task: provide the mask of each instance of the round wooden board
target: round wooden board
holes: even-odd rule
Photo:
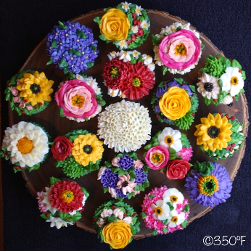
[[[16,124],[20,121],[28,121],[35,122],[44,127],[51,137],[51,142],[56,137],[75,129],[86,129],[93,133],[97,134],[97,117],[83,123],[79,123],[63,118],[59,117],[59,110],[55,101],[52,101],[48,107],[42,112],[36,115],[30,117],[25,115],[19,116],[9,108],[10,125]],[[208,113],[223,112],[229,113],[237,117],[241,123],[244,123],[244,133],[247,137],[248,123],[248,110],[245,95],[241,94],[239,101],[234,103],[233,107],[229,107],[224,105],[216,106],[212,105],[208,106],[205,105],[201,95],[198,94],[200,105],[195,117],[195,121],[191,127],[186,133],[192,145],[194,151],[194,155],[191,162],[207,160],[214,161],[202,152],[196,144],[196,140],[193,135],[195,131],[195,125],[200,122],[200,118],[208,115]],[[94,66],[85,72],[86,75],[96,78],[102,89],[107,105],[121,101],[121,98],[112,98],[107,95],[107,88],[103,85],[102,72],[103,66],[107,59],[107,55],[110,51],[117,50],[114,45],[105,43],[98,38],[99,32],[98,25],[92,20],[97,16],[103,16],[103,10],[98,10],[79,17],[73,20],[91,28],[98,43],[99,54]],[[77,226],[91,232],[95,232],[92,223],[92,219],[95,209],[104,202],[111,199],[110,193],[104,194],[101,183],[97,179],[98,170],[76,180],[81,186],[85,187],[90,194],[83,212],[81,220],[77,222]],[[55,167],[55,161],[50,153],[46,160],[37,171],[23,171],[22,174],[31,195],[35,197],[37,191],[41,191],[48,183],[51,176],[62,178],[66,177],[60,169]],[[35,49],[20,70],[24,70],[31,69],[45,72],[46,76],[50,79],[54,80],[54,90],[57,90],[57,86],[64,78],[63,72],[52,65],[48,66],[46,64],[49,60],[46,51],[46,42],[45,38]],[[149,170],[148,178],[150,182],[150,186],[143,192],[130,200],[124,200],[129,204],[139,213],[141,212],[141,205],[143,200],[144,194],[149,192],[152,188],[167,184],[167,187],[176,187],[188,198],[184,185],[185,181],[183,180],[170,181],[162,174],[157,171]],[[155,70],[157,84],[164,80],[171,79],[175,77],[183,77],[186,82],[196,85],[197,79],[197,73],[200,68],[204,66],[206,56],[211,55],[222,54],[211,42],[205,35],[201,34],[202,41],[205,46],[200,60],[195,69],[183,76],[179,75],[173,75],[168,73],[163,77],[161,67],[157,66]],[[160,32],[161,28],[170,25],[175,22],[187,23],[181,19],[159,11],[148,10],[148,14],[151,22],[151,34],[156,34]],[[233,181],[238,170],[245,151],[245,142],[238,153],[234,153],[233,157],[226,160],[217,161],[222,165],[226,167]],[[167,124],[161,124],[155,117],[150,105],[150,101],[153,91],[149,95],[138,101],[136,101],[148,108],[152,119],[152,136],[164,128]],[[189,223],[195,219],[200,217],[211,210],[211,208],[199,205],[189,200],[191,210],[189,218]],[[151,36],[150,34],[147,41],[136,50],[153,56]],[[137,239],[152,235],[151,231],[145,227],[143,220],[141,220],[141,231],[133,237]],[[101,164],[106,160],[115,154],[113,150],[106,147]],[[138,156],[143,160],[143,149],[137,151]],[[48,32],[52,29],[48,28]]]

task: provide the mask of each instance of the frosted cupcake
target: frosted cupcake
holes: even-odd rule
[[[154,111],[159,121],[163,123],[167,123],[169,125],[175,125],[184,130],[188,130],[193,122],[199,104],[197,95],[195,92],[195,87],[186,83],[182,78],[177,78],[167,81],[162,81],[158,86],[152,97],[151,102]]]
[[[140,222],[138,218],[137,214],[132,207],[125,203],[121,201],[108,201],[97,208],[94,214],[93,222],[94,228],[96,231],[98,236],[101,240],[101,242],[104,242],[110,245],[110,248],[117,249],[121,249],[125,247],[134,239],[131,237],[140,231]]]
[[[44,110],[49,104],[51,100],[51,95],[53,92],[52,86],[55,81],[48,80],[43,72],[39,73],[39,71],[27,70],[19,73],[14,76],[8,81],[6,90],[5,91],[5,99],[9,102],[11,109],[16,111],[20,115],[25,114],[30,116],[31,115],[36,114]]]
[[[213,104],[217,105],[222,104],[232,106],[234,100],[238,101],[240,93],[244,93],[244,81],[246,77],[245,71],[242,70],[242,67],[238,61],[234,59],[228,59],[219,54],[215,56],[210,55],[206,58],[206,62],[205,66],[198,72],[199,76],[197,86],[197,91],[204,97],[204,101],[206,105]]]
[[[142,7],[132,3],[122,2],[115,7],[117,8],[105,8],[104,10],[105,14],[101,17],[94,18],[94,21],[98,23],[99,25],[101,35],[98,37],[102,40],[108,43],[112,42],[117,48],[122,49],[133,49],[138,47],[146,41],[147,37],[150,32],[150,21],[148,17],[147,12]]]
[[[77,182],[75,182],[68,180],[62,180],[52,177],[50,179],[50,186],[45,187],[45,191],[37,192],[37,196],[39,209],[42,214],[40,216],[48,222],[50,222],[50,227],[55,227],[59,229],[62,227],[67,227],[68,225],[72,225],[82,217],[81,213],[83,212],[86,201],[89,195],[85,188],[79,186]]]
[[[199,60],[201,56],[202,50],[204,46],[201,42],[199,33],[197,31],[190,29],[190,24],[188,23],[183,25],[177,22],[169,26],[164,27],[166,28],[162,28],[160,33],[152,36],[153,46],[153,50],[155,54],[156,65],[162,66],[163,75],[168,71],[173,74],[184,74],[191,71],[197,65]]]

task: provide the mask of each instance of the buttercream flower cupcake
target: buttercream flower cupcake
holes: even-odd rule
[[[228,172],[225,167],[217,163],[213,162],[205,162],[201,163],[197,161],[194,165],[189,177],[186,178],[186,182],[185,186],[188,194],[191,200],[195,201],[195,202],[204,206],[208,206],[212,207],[222,203],[226,202],[226,199],[230,197],[230,195],[232,188],[232,182]]]
[[[196,125],[196,131],[194,134],[197,138],[197,145],[199,145],[201,150],[205,153],[210,157],[212,157],[217,160],[220,159],[225,159],[232,156],[234,152],[238,151],[240,147],[245,139],[243,132],[243,125],[233,116],[229,114],[223,113],[212,114],[210,112],[207,117],[201,118],[201,124]]]
[[[10,161],[13,165],[13,169],[16,174],[17,171],[28,170],[28,171],[37,170],[40,166],[40,165],[46,158],[49,151],[48,139],[49,137],[47,133],[42,127],[34,123],[26,122],[22,121],[10,127],[7,127],[3,140],[2,145],[0,152],[0,156]]]
[[[117,201],[113,200],[105,203],[98,207],[94,213],[93,224],[98,236],[101,240],[101,242],[104,242],[110,245],[110,248],[117,249],[121,249],[125,247],[134,239],[131,237],[140,231],[140,222],[138,218],[137,214],[132,207],[121,201]]]
[[[51,32],[47,36],[46,44],[47,48],[47,53],[50,58],[47,64],[55,64],[58,68],[63,70],[65,74],[70,73],[78,74],[83,72],[94,65],[94,61],[97,57],[99,52],[97,48],[97,40],[94,40],[93,34],[91,29],[84,26],[77,22],[60,22],[59,20],[58,25],[55,25]]]
[[[100,168],[98,175],[98,180],[100,180],[103,186],[104,192],[109,192],[113,198],[118,199],[122,199],[126,198],[129,199],[134,196],[145,190],[145,188],[149,186],[149,182],[147,178],[148,173],[148,169],[146,165],[144,165],[142,161],[138,159],[136,153],[126,154],[120,153],[113,157],[111,161],[105,161],[105,165]]]
[[[155,56],[156,64],[162,67],[163,75],[168,71],[173,74],[184,74],[191,71],[197,65],[202,53],[204,46],[200,40],[200,36],[198,32],[190,28],[190,23],[188,23],[183,25],[177,22],[169,26],[164,27],[166,28],[162,28],[160,34],[152,35],[153,49]]]
[[[127,98],[131,100],[143,98],[142,97],[149,94],[149,92],[153,87],[155,83],[155,76],[154,72],[155,66],[152,61],[152,57],[146,54],[142,54],[135,50],[133,51],[123,51],[117,52],[113,51],[110,53],[108,55],[109,60],[105,63],[102,75],[104,79],[104,83],[108,88],[108,95],[114,97],[119,96],[123,98]]]
[[[85,204],[87,199],[89,195],[85,188],[79,186],[77,182],[75,182],[68,180],[62,180],[52,177],[50,179],[50,186],[45,187],[43,191],[37,193],[38,204],[41,214],[40,216],[48,222],[50,222],[50,227],[56,227],[58,230],[62,227],[66,227],[69,225],[73,225],[76,221],[80,220],[82,216],[81,214],[84,209]]]
[[[174,130],[170,127],[167,127],[162,130],[164,131],[159,131],[151,140],[149,144],[143,148],[148,151],[144,153],[145,161],[148,167],[154,170],[158,170],[166,175],[167,178],[171,180],[176,179],[181,179],[185,178],[186,174],[190,170],[190,166],[189,162],[191,159],[193,152],[191,145],[186,135],[178,130]]]
[[[199,76],[197,86],[197,91],[203,96],[205,104],[208,105],[212,103],[216,105],[223,104],[230,106],[232,106],[234,100],[238,101],[240,93],[244,93],[244,81],[246,77],[245,71],[242,70],[242,67],[238,61],[234,59],[233,60],[225,58],[225,57],[219,54],[215,56],[210,55],[206,58],[206,62],[205,66],[198,72]]]
[[[88,120],[92,118],[102,111],[102,106],[104,106],[105,102],[102,97],[102,93],[96,81],[97,80],[90,77],[83,76],[76,74],[73,78],[61,83],[58,90],[55,94],[55,99],[59,108],[61,117],[66,117],[71,120],[79,122],[83,122]]]
[[[105,111],[101,112],[98,117],[98,129],[97,133],[100,138],[104,139],[104,144],[109,146],[107,148],[113,148],[115,152],[130,152],[138,150],[146,141],[150,139],[151,129],[151,119],[149,115],[148,109],[138,103],[125,101],[123,99],[122,101],[110,105],[105,108]]]
[[[98,23],[99,25],[101,35],[98,37],[102,40],[108,42],[106,43],[112,42],[117,48],[122,49],[133,49],[138,47],[146,41],[147,37],[150,32],[150,21],[148,17],[147,12],[142,7],[132,3],[122,2],[115,7],[117,8],[108,8],[104,9],[105,14],[101,17],[94,18],[94,21]]]
[[[199,104],[197,95],[195,92],[195,87],[186,83],[182,78],[175,78],[172,80],[166,81],[162,81],[158,86],[152,97],[151,102],[154,111],[159,121],[166,123],[170,125],[175,125],[184,130],[188,130],[193,122]]]
[[[151,192],[145,195],[142,205],[142,212],[141,214],[147,228],[152,229],[153,236],[154,235],[171,233],[176,230],[183,230],[187,225],[187,220],[189,216],[189,207],[188,200],[184,198],[183,194],[175,188],[169,188],[168,190],[166,186],[163,186],[159,188],[154,188]]]
[[[91,172],[99,169],[99,164],[102,158],[102,155],[104,150],[103,146],[103,142],[99,140],[95,134],[90,133],[86,130],[75,130],[68,133],[64,136],[59,136],[55,139],[53,144],[51,150],[53,157],[56,161],[56,167],[61,168],[66,175],[72,178],[78,178]]]
[[[27,70],[19,73],[13,76],[7,83],[7,87],[5,91],[5,99],[9,102],[11,109],[16,111],[20,115],[25,114],[30,116],[31,115],[36,114],[44,110],[49,104],[51,100],[51,95],[53,92],[52,86],[55,82],[51,80],[48,80],[44,73],[44,72],[39,73],[39,71]]]

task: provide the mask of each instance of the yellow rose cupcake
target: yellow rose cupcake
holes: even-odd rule
[[[122,49],[133,49],[138,47],[146,40],[148,35],[150,31],[150,21],[146,12],[142,7],[131,3],[124,2],[113,8],[108,8],[104,9],[105,13],[102,17],[97,17],[93,20],[99,24],[99,26],[101,35],[99,36],[101,40],[106,41],[107,43],[111,42],[116,45],[117,48]]]
[[[193,122],[195,114],[198,108],[198,98],[195,92],[195,87],[184,82],[183,78],[176,78],[169,81],[164,81],[159,84],[156,91],[154,93],[151,102],[153,110],[156,114],[156,117],[159,121],[164,122],[170,125],[175,125],[184,130],[188,130]]]

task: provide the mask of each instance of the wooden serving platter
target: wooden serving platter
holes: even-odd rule
[[[47,108],[42,112],[30,117],[26,115],[19,116],[9,108],[10,125],[16,124],[20,121],[26,121],[35,122],[44,127],[51,137],[51,142],[58,136],[63,135],[72,130],[79,129],[86,129],[95,134],[97,133],[97,117],[83,123],[79,123],[63,118],[59,117],[59,110],[54,99]],[[195,125],[200,123],[200,118],[208,115],[208,113],[224,112],[232,114],[242,123],[244,123],[244,135],[247,136],[248,126],[248,110],[245,94],[242,93],[238,102],[235,102],[233,107],[229,107],[225,105],[216,106],[212,105],[206,106],[200,94],[198,95],[200,104],[195,117],[195,121],[188,131],[181,131],[186,133],[192,145],[194,153],[191,163],[196,161],[211,160],[207,155],[202,152],[196,144],[196,139],[193,135],[195,131]],[[97,16],[101,16],[104,14],[103,10],[98,10],[79,17],[71,21],[79,22],[93,30],[94,36],[98,43],[99,54],[94,66],[85,72],[86,75],[96,78],[104,94],[103,97],[108,105],[117,102],[121,101],[121,98],[112,98],[107,95],[107,87],[103,86],[102,72],[104,63],[108,60],[107,54],[112,51],[117,50],[114,45],[105,43],[98,38],[99,32],[98,25],[92,20]],[[95,232],[92,222],[92,219],[95,209],[104,202],[111,199],[110,193],[104,194],[101,183],[97,179],[98,170],[75,180],[82,186],[85,187],[90,194],[83,212],[81,220],[76,223],[77,226],[91,232]],[[36,197],[36,192],[42,190],[49,182],[50,177],[67,178],[60,169],[55,167],[55,161],[50,153],[48,157],[38,170],[30,172],[26,171],[22,172],[27,187],[32,196]],[[19,71],[30,69],[46,72],[45,73],[48,78],[54,80],[54,91],[57,90],[57,86],[65,77],[62,70],[57,69],[54,65],[46,66],[49,59],[46,53],[46,39],[43,39],[35,49]],[[157,66],[155,70],[156,81],[156,85],[162,81],[178,77],[183,77],[185,81],[191,84],[197,84],[198,70],[204,66],[206,56],[211,55],[222,54],[203,33],[201,35],[202,42],[205,46],[201,58],[197,66],[191,72],[184,75],[173,75],[169,73],[163,76],[161,67]],[[157,171],[149,170],[148,178],[150,182],[150,186],[146,190],[130,200],[124,200],[129,204],[139,213],[141,212],[141,205],[143,200],[144,194],[149,192],[152,188],[167,185],[168,188],[175,187],[181,191],[187,199],[188,197],[184,186],[185,180],[169,180],[162,174]],[[152,10],[148,10],[148,14],[151,22],[151,34],[156,34],[160,32],[161,28],[170,25],[175,22],[187,23],[177,17],[172,16],[167,13]],[[240,150],[227,160],[216,161],[226,167],[233,181],[238,170],[245,151],[245,141]],[[149,96],[137,101],[146,107],[148,107],[152,121],[152,136],[167,126],[156,119],[151,107],[150,102],[153,91],[152,89]],[[189,200],[191,212],[189,218],[189,223],[209,212],[211,208],[199,205]],[[139,52],[148,54],[154,56],[152,49],[151,35],[149,35],[147,41],[137,49]],[[144,224],[143,220],[141,220],[141,231],[133,237],[136,239],[152,236],[151,230],[147,229]],[[115,152],[105,146],[105,150],[101,164],[102,165],[104,161],[113,156]],[[137,151],[138,157],[143,158],[143,146],[142,149]],[[48,32],[53,28],[51,27]]]

